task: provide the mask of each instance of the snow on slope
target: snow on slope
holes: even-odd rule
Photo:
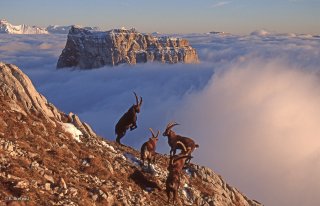
[[[0,19],[0,33],[15,34],[68,34],[68,33],[70,29],[73,25],[66,26],[54,25],[50,25],[46,28],[42,28],[35,26],[31,26],[23,24],[21,25],[14,25],[4,19]],[[85,29],[90,30],[101,30],[97,27],[86,27],[78,26]]]
[[[2,19],[1,21],[0,19],[0,33],[17,34],[48,34],[48,32],[46,29],[34,26],[29,26],[24,24],[20,25],[13,25],[6,20]]]
[[[51,25],[46,28],[49,33],[52,34],[68,34],[69,31],[73,25],[65,26],[55,25]],[[86,27],[78,26],[87,30],[92,30],[97,31],[101,29],[98,27]]]

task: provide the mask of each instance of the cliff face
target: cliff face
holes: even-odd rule
[[[187,63],[195,63],[199,62],[196,50],[190,46],[188,41],[184,39],[164,37],[159,38],[146,34],[139,33],[133,29],[129,30],[121,29],[117,29],[105,32],[90,31],[82,28],[72,27],[69,32],[66,45],[60,56],[57,64],[57,68],[70,67],[78,67],[84,69],[88,69],[101,67],[105,65],[115,66],[123,63],[132,64],[157,61],[157,62],[168,63],[176,63],[180,62]]]
[[[164,189],[167,176],[168,155],[156,154],[156,164],[150,169],[140,166],[139,152],[129,147],[121,146],[97,136],[88,125],[80,121],[78,117],[72,113],[68,115],[60,111],[35,90],[29,78],[14,65],[0,63],[0,205],[13,203],[33,205],[167,205],[167,200]],[[235,205],[240,206],[253,205],[257,206],[261,204],[249,199],[235,188],[227,184],[221,177],[208,168],[193,164],[183,172],[179,194],[179,205]]]

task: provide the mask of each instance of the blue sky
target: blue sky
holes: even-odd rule
[[[143,32],[187,33],[196,32],[223,31],[238,34],[244,34],[249,33],[255,30],[262,29],[283,33],[299,33],[320,34],[320,0],[270,0],[266,1],[260,0],[163,0],[159,1],[147,0],[119,0],[115,1],[101,0],[56,0],[52,1],[34,0],[1,0],[0,17],[6,19],[14,24],[27,24],[45,26],[52,24],[67,25],[74,24],[78,24],[86,26],[98,26],[104,29],[118,28],[123,26],[128,27],[134,27]]]

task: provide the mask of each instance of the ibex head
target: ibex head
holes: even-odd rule
[[[140,108],[142,104],[142,97],[140,97],[140,101],[139,103],[138,97],[135,92],[133,92],[135,96],[136,100],[136,104],[134,105],[133,106],[136,113],[139,113],[140,112]]]
[[[163,132],[163,136],[170,136],[173,131],[171,130],[174,126],[179,125],[178,123],[174,122],[169,122],[166,128],[165,132]]]
[[[158,137],[160,132],[158,129],[157,135],[155,135],[152,129],[153,128],[149,128],[150,132],[151,130],[152,135],[151,139],[155,140],[156,143],[158,141]]]

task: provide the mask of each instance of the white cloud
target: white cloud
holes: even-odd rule
[[[231,1],[221,1],[217,2],[211,5],[211,8],[223,7],[224,6],[231,3]]]
[[[320,81],[319,76],[312,72],[307,72],[300,68],[291,66],[288,63],[276,60],[272,61],[261,59],[241,65],[235,64],[222,71],[217,71],[213,78],[204,90],[195,94],[191,94],[186,102],[177,115],[182,125],[178,130],[182,133],[197,138],[200,145],[196,155],[196,160],[217,170],[240,189],[245,190],[247,194],[261,201],[267,205],[315,205],[320,199],[315,197],[320,185],[320,175],[309,175],[313,174],[320,174],[320,147],[319,143],[320,129],[319,125],[320,119]],[[306,192],[309,198],[298,198],[302,192]]]

